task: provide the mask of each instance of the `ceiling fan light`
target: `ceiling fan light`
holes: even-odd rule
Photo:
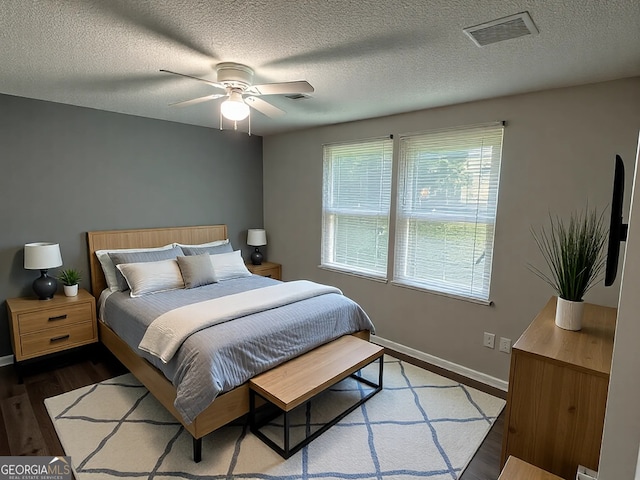
[[[239,121],[243,120],[249,116],[250,110],[249,106],[244,102],[241,95],[236,92],[232,92],[227,100],[223,101],[220,107],[222,115],[229,120],[235,121]]]

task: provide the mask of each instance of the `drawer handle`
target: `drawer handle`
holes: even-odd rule
[[[51,338],[50,341],[51,343],[54,342],[68,339],[70,338],[70,334],[65,334],[67,335],[62,335],[55,337]]]
[[[67,318],[67,314],[62,314],[64,315],[61,315],[53,317],[49,317],[48,320],[49,321],[53,321],[66,319]]]

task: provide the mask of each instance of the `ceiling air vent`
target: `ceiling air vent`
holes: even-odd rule
[[[310,98],[310,96],[305,94],[299,93],[295,93],[297,94],[285,95],[286,99],[287,98],[294,100],[298,100]]]
[[[479,47],[528,35],[537,35],[539,32],[528,12],[524,12],[505,17],[495,20],[474,26],[462,29],[473,41]]]

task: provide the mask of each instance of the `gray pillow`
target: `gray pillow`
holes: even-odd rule
[[[185,246],[181,248],[186,256],[191,256],[205,254],[213,255],[233,252],[233,248],[230,242],[224,244],[215,246],[203,247],[189,247]]]
[[[108,254],[114,265],[133,263],[152,262],[164,260],[175,259],[180,255],[184,255],[180,247],[175,247],[171,249],[155,251],[139,252],[112,252]],[[127,282],[119,269],[116,269],[116,277],[119,291],[125,291],[129,289],[128,283]]]
[[[190,256],[178,256],[177,260],[184,282],[186,288],[188,289],[210,284],[216,282],[213,267],[208,253]]]
[[[126,279],[131,291],[130,292],[130,297],[139,297],[144,295],[178,289],[182,289],[185,287],[181,272],[175,259],[170,259],[154,262],[128,263],[120,264],[116,267]]]

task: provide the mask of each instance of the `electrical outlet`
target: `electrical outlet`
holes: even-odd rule
[[[493,349],[494,348],[495,338],[495,334],[486,332],[484,332],[484,339],[483,344],[485,347]]]
[[[506,353],[511,353],[511,339],[500,337],[499,351]]]

